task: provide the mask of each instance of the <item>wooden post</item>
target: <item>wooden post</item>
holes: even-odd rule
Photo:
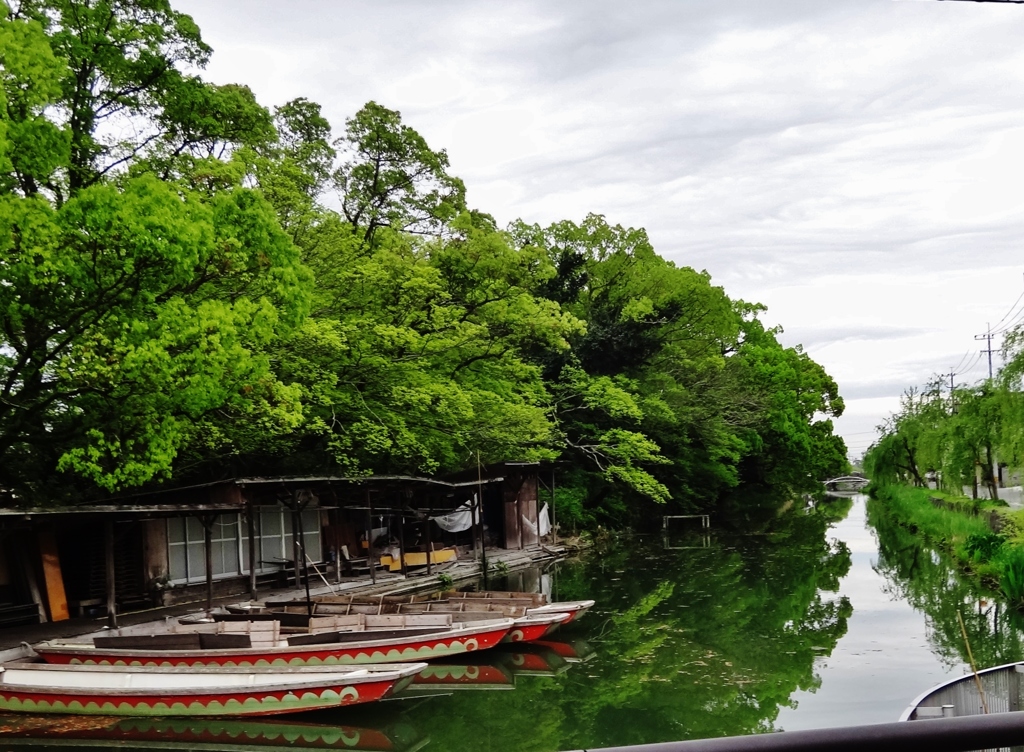
[[[552,536],[553,546],[557,546],[558,542],[557,533],[557,522],[555,510],[555,473],[554,468],[552,468],[551,489],[551,507],[550,520]]]
[[[207,606],[207,612],[212,611],[213,592],[212,555],[212,529],[215,516],[209,514],[202,515],[200,519],[204,528],[204,540],[206,580]]]
[[[295,587],[301,587],[301,567],[302,563],[301,552],[301,544],[299,538],[299,532],[301,525],[300,514],[293,506],[292,511],[292,518],[293,556],[293,564],[295,572]]]
[[[23,571],[25,576],[26,583],[33,601],[37,607],[39,620],[39,623],[48,623],[48,618],[46,608],[39,588],[35,570],[35,564],[26,547],[23,542],[21,545],[16,544],[19,552]]]
[[[342,558],[342,545],[339,532],[340,528],[340,511],[336,508],[329,512],[334,539],[333,543],[335,550],[336,580],[336,584],[341,584]],[[336,493],[332,492],[333,496],[334,506],[338,506]]]
[[[401,572],[404,578],[407,576],[405,540],[405,516],[404,512],[405,508],[404,499],[399,511],[399,545]]]
[[[246,506],[248,521],[248,545],[249,567],[249,588],[251,601],[258,599],[256,579],[257,565],[256,542],[255,530],[256,524],[255,509],[252,502],[248,501]]]
[[[472,549],[475,559],[479,553],[477,537],[476,516],[477,502],[479,494],[474,494],[470,505],[471,519],[471,526],[470,526],[472,545]]]
[[[303,505],[296,503],[297,510],[295,513],[295,528],[297,532],[297,538],[298,550],[301,557],[303,568],[303,579],[305,590],[307,614],[311,618],[313,614],[313,607],[310,594],[308,566],[308,556],[305,552],[303,531],[301,514]]]
[[[478,479],[477,510],[479,530],[480,546],[481,563],[484,579],[485,589],[487,584],[486,539],[485,541],[483,518],[483,497],[482,470],[479,452],[477,452],[478,466]]]
[[[106,601],[107,619],[108,626],[112,629],[117,629],[116,598],[115,560],[114,549],[115,538],[114,531],[114,524],[112,520],[107,520],[104,524],[105,570]]]
[[[432,575],[432,564],[431,562],[433,550],[431,524],[432,526],[432,502],[433,496],[428,496],[428,514],[426,520],[426,526],[425,535],[427,551],[427,572],[428,576]]]
[[[366,490],[367,510],[367,561],[370,571],[372,583],[376,584],[375,566],[372,557],[372,553],[373,543],[372,539],[373,529],[373,516],[372,495],[368,486]]]

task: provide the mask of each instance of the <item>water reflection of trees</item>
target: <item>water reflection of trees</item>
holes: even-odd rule
[[[929,639],[936,653],[949,665],[967,663],[968,657],[957,616],[960,610],[975,660],[980,668],[1021,660],[1024,656],[1024,646],[1021,635],[1024,630],[1024,620],[1018,612],[1007,607],[995,591],[988,590],[960,574],[947,556],[928,546],[885,514],[884,507],[875,499],[867,503],[868,520],[878,540],[879,559],[875,569],[885,579],[887,592],[895,599],[904,599],[928,617]]]
[[[796,690],[817,688],[814,658],[830,653],[845,631],[851,605],[837,593],[839,579],[850,569],[850,553],[843,544],[826,540],[827,525],[843,508],[826,504],[816,510],[786,516],[755,536],[717,537],[708,546],[678,551],[640,544],[613,546],[559,572],[560,598],[596,598],[599,606],[574,628],[599,652],[596,658],[554,679],[517,680],[515,692],[463,693],[458,697],[436,698],[411,712],[416,724],[439,749],[558,750],[770,731],[779,712]]]

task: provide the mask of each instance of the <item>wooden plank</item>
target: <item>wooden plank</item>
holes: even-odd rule
[[[50,616],[51,620],[55,622],[66,620],[70,618],[56,542],[52,529],[44,528],[39,530],[37,536],[41,557]]]
[[[201,649],[231,649],[248,648],[253,647],[251,639],[249,635],[241,634],[208,634],[200,633],[199,637]]]
[[[168,634],[95,637],[93,641],[96,648],[107,649],[177,650],[201,649],[201,637],[199,633]]]

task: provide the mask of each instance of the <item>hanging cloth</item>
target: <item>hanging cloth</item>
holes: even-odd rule
[[[467,501],[450,514],[432,517],[430,518],[444,530],[452,533],[461,532],[470,529],[474,523],[472,511],[472,502]]]
[[[546,502],[540,512],[538,518],[538,531],[541,538],[549,534],[551,530],[551,526],[548,505]]]

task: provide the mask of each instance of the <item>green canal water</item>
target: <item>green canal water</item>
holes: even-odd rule
[[[791,514],[756,533],[734,534],[716,530],[637,539],[600,546],[582,559],[488,583],[494,588],[541,585],[559,599],[594,598],[599,605],[544,644],[482,653],[470,660],[433,665],[403,696],[377,705],[258,721],[186,721],[81,719],[65,722],[0,718],[0,749],[69,748],[253,750],[266,749],[427,750],[431,752],[566,750],[820,727],[894,721],[912,698],[939,680],[965,672],[965,651],[956,612],[961,611],[975,656],[983,666],[1024,659],[1023,626],[1020,616],[961,578],[944,558],[887,520],[873,501],[859,497],[829,501],[805,513]]]

